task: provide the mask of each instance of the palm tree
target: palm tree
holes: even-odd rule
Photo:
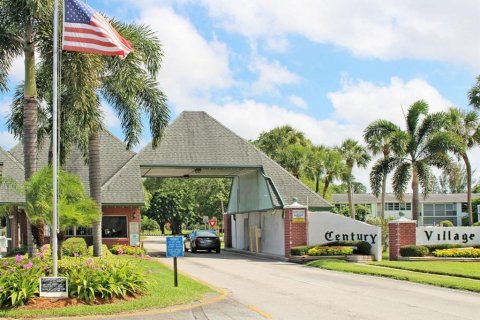
[[[15,1],[5,0],[0,0],[0,93],[7,90],[7,79],[9,70],[13,59],[24,54],[25,79],[23,100],[24,104],[23,123],[23,140],[24,158],[25,178],[26,182],[35,172],[37,168],[36,158],[37,150],[36,123],[37,113],[36,115],[37,95],[35,65],[35,55],[39,32],[45,28],[44,22],[52,18],[53,6],[53,0],[47,0],[42,1],[20,0]],[[33,256],[33,242],[30,223],[27,218],[27,224],[26,228],[29,256]]]
[[[467,182],[467,201],[468,209],[469,225],[473,226],[472,195],[472,170],[470,161],[468,156],[467,151],[480,143],[480,120],[476,111],[465,112],[457,108],[449,108],[447,115],[448,119],[447,130],[452,133],[457,140],[460,146],[452,150],[462,159],[465,165]]]
[[[286,150],[288,146],[293,145],[300,145],[305,147],[311,144],[309,140],[304,136],[304,133],[300,132],[288,125],[277,127],[270,131],[261,133],[257,140],[253,141],[253,145],[257,147],[272,159],[278,162],[281,157],[282,152]]]
[[[322,197],[325,198],[329,187],[331,183],[335,180],[341,178],[342,174],[345,170],[345,166],[343,162],[342,163],[342,158],[340,153],[337,148],[330,148],[326,150],[325,159],[325,169],[324,184],[322,193]]]
[[[366,147],[360,145],[358,141],[351,139],[346,139],[339,148],[339,151],[344,161],[346,170],[343,172],[342,177],[347,184],[348,195],[350,214],[352,219],[355,219],[355,209],[353,201],[353,193],[352,186],[353,178],[352,171],[354,166],[365,168],[370,160],[371,159]]]
[[[78,138],[79,146],[84,152],[89,164],[90,195],[101,209],[101,189],[102,185],[100,163],[100,133],[103,128],[102,117],[100,106],[101,97],[111,105],[120,117],[127,148],[131,148],[138,144],[142,130],[142,111],[148,115],[152,137],[152,146],[156,147],[160,141],[163,131],[168,124],[169,114],[165,96],[158,88],[158,84],[155,79],[160,67],[162,52],[158,39],[148,27],[131,24],[125,24],[112,20],[111,22],[115,29],[134,46],[135,50],[129,54],[125,60],[120,60],[116,58],[76,52],[62,52],[62,76],[61,99],[62,111],[61,115],[65,120],[74,122],[76,128],[84,129],[72,135]],[[52,52],[51,33],[53,28],[49,28],[40,36],[39,47],[42,59],[40,66],[40,70],[52,70],[47,67],[52,65]],[[102,243],[101,236],[101,220],[93,224],[94,256],[101,256]],[[52,95],[46,94],[46,103],[50,102],[47,98]]]
[[[327,149],[324,145],[319,145],[317,146],[313,146],[308,150],[307,155],[307,162],[306,166],[305,171],[309,177],[314,180],[315,184],[315,192],[318,193],[320,188],[320,181],[325,173],[326,169],[325,164]]]
[[[419,214],[419,183],[422,187],[424,195],[428,194],[430,190],[431,173],[430,167],[435,166],[441,169],[446,168],[451,162],[447,153],[455,143],[451,135],[441,130],[445,124],[445,115],[441,113],[428,114],[428,104],[422,100],[418,100],[409,107],[406,117],[406,130],[393,133],[391,138],[392,154],[387,158],[381,158],[374,165],[370,174],[370,182],[373,193],[378,195],[385,175],[395,170],[392,183],[395,195],[401,201],[411,178],[412,196],[412,211],[413,219],[417,221]],[[393,127],[393,123],[385,120],[384,124]]]
[[[364,132],[364,139],[373,155],[382,154],[384,159],[386,159],[390,156],[392,145],[391,147],[392,139],[393,135],[401,130],[399,127],[390,122],[383,120],[376,120],[368,125]],[[387,176],[386,172],[383,176],[382,184],[381,197],[381,210],[380,217],[383,222],[385,215],[385,199],[387,180]]]
[[[61,170],[59,172],[59,184],[60,188],[59,201],[59,222],[60,232],[58,235],[59,244],[58,249],[59,257],[61,257],[62,245],[65,238],[65,232],[68,228],[76,226],[90,226],[93,222],[98,220],[100,215],[100,211],[95,202],[85,194],[84,186],[81,182],[79,177]],[[30,180],[25,183],[25,191],[28,198],[25,209],[29,218],[33,221],[41,220],[46,221],[48,225],[52,226],[52,202],[53,194],[52,167],[48,166],[38,171]]]
[[[277,160],[280,165],[287,170],[292,173],[293,176],[299,179],[301,174],[304,170],[307,164],[307,158],[308,148],[305,147],[299,144],[293,144],[288,146],[282,151],[277,155],[278,160]]]
[[[88,152],[90,187],[91,196],[101,208],[101,182],[100,157],[100,132],[102,128],[99,119],[94,116],[99,113],[99,94],[112,106],[121,120],[127,148],[131,148],[139,143],[142,127],[141,121],[142,111],[148,115],[152,137],[152,147],[157,146],[168,123],[169,114],[165,96],[158,88],[158,84],[155,79],[160,67],[161,59],[163,54],[158,40],[152,31],[145,26],[130,24],[125,24],[115,21],[110,21],[116,30],[125,38],[129,40],[135,49],[122,61],[115,58],[104,56],[103,57],[88,55],[88,59],[95,59],[100,58],[104,67],[97,69],[98,79],[97,89],[87,88],[84,92],[86,97],[91,97],[94,93],[97,98],[80,104],[80,110],[84,109],[93,110],[93,118],[86,119],[85,126],[89,128],[88,145]],[[101,220],[93,224],[94,256],[102,256]],[[85,70],[85,78],[90,82],[96,78],[90,75],[88,70]],[[69,76],[73,78],[79,75],[71,68]],[[73,55],[86,55],[81,53],[69,53]],[[66,84],[66,90],[70,92],[70,87]]]

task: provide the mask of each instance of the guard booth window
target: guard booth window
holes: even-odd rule
[[[103,216],[102,221],[102,238],[128,238],[127,227],[127,216]]]

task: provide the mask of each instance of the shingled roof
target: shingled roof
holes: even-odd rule
[[[24,170],[23,165],[19,162],[8,152],[4,150],[0,146],[0,163],[2,166],[2,176],[6,178],[11,179],[15,181],[20,184],[23,184],[24,180]],[[25,196],[21,193],[17,191],[11,186],[3,185],[3,183],[0,187],[0,204],[21,204],[25,202]]]
[[[102,198],[102,205],[144,205],[144,199],[142,183],[138,163],[130,162],[136,153],[127,149],[124,143],[107,131],[102,131],[100,138],[101,168]],[[66,162],[65,169],[69,172],[78,175],[83,183],[87,194],[89,194],[89,175],[88,166],[85,162],[82,152],[75,148],[69,155]],[[38,151],[38,166],[42,167],[48,164],[48,144],[44,144]],[[13,156],[22,166],[22,178],[23,176],[23,144],[18,144],[10,151]]]
[[[141,166],[198,166],[219,167],[236,167],[240,168],[253,167],[262,168],[266,176],[270,177],[276,190],[270,185],[271,195],[275,205],[279,207],[291,203],[293,197],[297,197],[300,203],[308,204],[310,208],[327,208],[333,206],[310,189],[275,162],[244,139],[239,136],[210,116],[205,112],[184,111],[166,129],[159,146],[154,150],[149,143],[138,155],[138,160]]]

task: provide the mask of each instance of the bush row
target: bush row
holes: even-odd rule
[[[130,255],[141,255],[145,254],[146,251],[142,248],[138,247],[134,247],[125,245],[115,245],[110,248],[110,252],[117,255],[125,254]]]
[[[307,252],[309,256],[327,256],[346,255],[350,255],[354,252],[352,247],[338,246],[318,246],[320,247],[315,247],[308,250],[308,252]]]
[[[463,249],[466,248],[471,248],[471,246],[467,246],[458,244],[438,244],[436,245],[412,245],[404,246],[400,248],[400,252],[401,256],[406,257],[424,257],[430,254],[437,257],[479,257],[475,255],[476,249],[480,251],[479,246],[475,246],[474,249]],[[469,256],[469,252],[473,255]]]
[[[368,242],[362,241],[339,241],[335,242],[330,242],[322,245],[300,246],[295,247],[291,248],[291,255],[297,256],[306,255],[310,255],[309,252],[310,249],[323,246],[330,247],[352,247],[352,254],[359,254],[368,255],[370,254],[371,246]]]
[[[449,249],[437,250],[432,253],[436,257],[450,257],[469,258],[480,258],[480,249],[474,249],[476,248],[470,249],[460,249],[456,248],[458,249]]]

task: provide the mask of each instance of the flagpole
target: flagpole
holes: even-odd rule
[[[58,167],[58,144],[57,137],[58,139],[57,119],[58,79],[57,77],[58,73],[58,0],[54,0],[54,19],[53,42],[53,88],[52,114],[53,126],[52,130],[53,138],[52,144],[53,148],[52,164],[53,170],[53,206],[51,234],[53,269],[53,276],[57,278],[58,272],[58,240],[57,236],[58,232],[58,187],[57,183]]]

